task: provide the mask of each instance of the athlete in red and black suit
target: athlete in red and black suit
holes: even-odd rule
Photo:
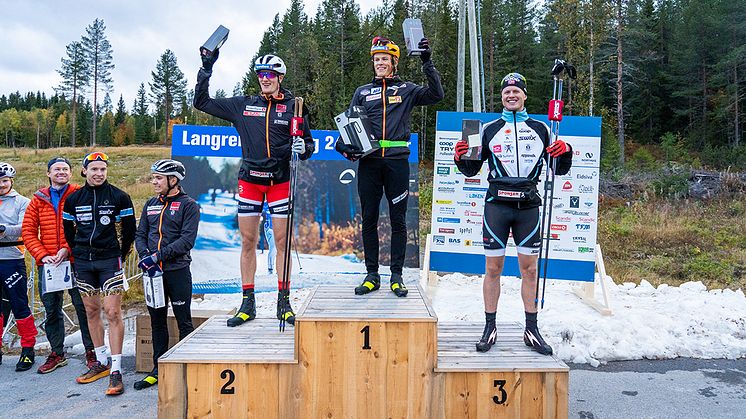
[[[227,322],[228,326],[237,326],[256,317],[254,297],[254,280],[256,268],[256,250],[259,237],[260,216],[265,198],[268,203],[273,222],[274,237],[278,251],[276,271],[279,279],[284,276],[285,241],[288,206],[291,153],[296,153],[301,160],[309,159],[315,149],[306,113],[304,116],[303,137],[294,139],[290,134],[290,125],[296,100],[289,91],[280,87],[287,70],[283,61],[275,55],[263,55],[256,60],[254,68],[258,76],[262,94],[255,96],[239,96],[222,99],[214,99],[209,97],[209,79],[219,51],[215,51],[212,55],[202,55],[203,67],[199,70],[194,102],[195,108],[222,119],[232,122],[240,135],[243,159],[239,172],[239,228],[242,236],[241,273],[243,292],[243,302],[237,314]],[[294,315],[289,300],[289,282],[286,289],[278,279],[278,298],[277,317],[294,324]]]

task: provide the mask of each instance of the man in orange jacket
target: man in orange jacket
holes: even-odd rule
[[[42,374],[51,372],[60,367],[67,365],[68,361],[65,356],[64,349],[65,328],[63,314],[64,292],[60,291],[45,292],[43,288],[44,267],[48,265],[56,265],[68,260],[72,263],[70,248],[65,239],[62,220],[62,208],[67,197],[81,187],[76,184],[70,184],[71,174],[71,164],[65,157],[57,157],[49,160],[47,175],[50,181],[50,186],[39,189],[33,196],[27,208],[22,226],[22,237],[27,249],[36,261],[39,273],[39,288],[46,313],[45,331],[52,350],[46,361],[37,371]],[[78,289],[74,287],[68,290],[77,315],[83,342],[86,352],[86,364],[90,367],[97,360],[88,326],[85,308]]]

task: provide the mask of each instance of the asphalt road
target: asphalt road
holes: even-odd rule
[[[585,419],[618,418],[746,418],[746,359],[726,360],[677,359],[658,361],[634,361],[614,362],[594,368],[587,365],[570,365],[569,417]],[[44,360],[40,358],[32,370],[18,374],[13,369],[18,357],[7,355],[0,366],[0,416],[10,418],[65,418],[69,417],[152,418],[157,414],[157,388],[137,391],[132,388],[133,383],[145,375],[134,373],[134,357],[124,357],[123,362],[124,373],[125,393],[117,398],[103,395],[109,380],[105,379],[86,385],[75,384],[74,377],[85,370],[81,358],[70,359],[69,365],[46,375],[36,374],[36,369]]]

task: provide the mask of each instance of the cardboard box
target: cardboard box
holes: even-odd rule
[[[136,372],[150,372],[153,368],[153,353],[151,323],[150,317],[148,313],[144,313],[137,316],[136,321],[136,367]],[[234,314],[236,310],[234,309],[229,311],[213,310],[192,310],[192,322],[195,329],[211,317],[217,315]],[[177,323],[172,311],[169,309],[167,320],[169,332],[169,348],[173,347],[179,340],[179,333]]]

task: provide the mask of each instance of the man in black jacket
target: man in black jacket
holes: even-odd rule
[[[203,67],[198,72],[194,103],[195,108],[233,123],[240,136],[243,160],[238,175],[239,206],[238,211],[238,222],[242,240],[242,248],[240,265],[243,293],[242,304],[235,316],[226,322],[229,327],[238,326],[256,317],[254,290],[254,281],[256,269],[256,252],[259,236],[259,227],[263,204],[266,199],[272,217],[275,242],[278,252],[277,256],[278,290],[277,317],[293,325],[295,317],[289,301],[289,282],[283,284],[285,252],[285,241],[288,211],[289,184],[291,152],[297,154],[301,160],[308,159],[313,153],[315,146],[311,136],[306,109],[303,114],[302,136],[292,137],[290,127],[296,101],[289,91],[280,86],[288,69],[281,58],[271,54],[258,57],[254,65],[262,94],[255,96],[238,96],[222,99],[214,99],[209,97],[209,79],[212,74],[212,68],[219,54],[217,50],[210,55],[202,54]]]
[[[111,381],[105,394],[114,396],[122,394],[124,390],[121,371],[121,355],[124,333],[121,309],[122,294],[125,286],[122,263],[130,252],[135,237],[136,225],[133,206],[130,196],[107,182],[108,156],[101,152],[93,152],[84,157],[82,174],[86,179],[86,185],[70,195],[64,204],[63,219],[65,238],[71,248],[75,262],[76,283],[84,302],[91,336],[95,346],[97,361],[89,370],[76,379],[78,383],[87,384],[109,375]],[[101,312],[101,297],[103,297],[103,306],[109,327],[109,339],[112,363],[108,366]],[[121,246],[116,226],[117,222],[121,224]]]
[[[156,384],[158,379],[158,358],[168,350],[169,334],[167,324],[168,300],[170,300],[179,331],[179,340],[183,339],[194,330],[192,323],[190,308],[192,293],[192,279],[190,269],[191,258],[190,251],[195,244],[200,216],[198,204],[184,192],[179,183],[186,175],[185,166],[176,160],[166,159],[155,162],[151,168],[153,184],[156,196],[147,201],[142,211],[135,241],[137,251],[141,259],[138,266],[151,278],[162,277],[163,288],[166,305],[159,308],[148,306],[151,322],[153,349],[153,371],[142,380],[135,383],[134,388],[140,390]]]
[[[408,295],[402,277],[407,238],[406,214],[409,191],[409,162],[410,115],[414,107],[437,104],[444,96],[439,74],[431,60],[431,53],[428,40],[423,37],[418,46],[422,51],[420,56],[427,81],[427,87],[401,80],[396,71],[401,51],[396,44],[383,37],[374,37],[370,51],[375,76],[372,82],[357,88],[349,105],[363,107],[371,125],[372,133],[381,145],[381,149],[363,157],[360,161],[358,172],[358,192],[362,209],[362,234],[367,274],[361,285],[355,288],[355,294],[362,295],[380,288],[378,224],[381,200],[384,192],[388,203],[391,226],[391,273],[390,288],[399,298]],[[349,160],[354,161],[361,157],[360,152],[338,140],[335,148]]]
[[[502,117],[482,127],[481,135],[482,146],[480,160],[467,160],[462,158],[469,148],[467,142],[462,140],[456,144],[454,160],[460,171],[469,178],[478,174],[485,160],[489,163],[489,186],[485,199],[483,222],[483,235],[486,269],[483,291],[486,323],[482,338],[476,345],[477,352],[486,352],[495,344],[497,332],[495,323],[498,299],[500,294],[500,279],[504,263],[506,244],[511,231],[517,248],[518,262],[522,280],[521,292],[526,318],[524,343],[541,354],[552,355],[552,347],[544,341],[538,330],[535,291],[537,283],[537,262],[541,244],[539,210],[542,199],[536,189],[545,159],[554,170],[554,175],[563,175],[569,172],[572,162],[572,147],[558,138],[550,143],[549,128],[542,122],[530,118],[524,106],[527,91],[525,78],[518,73],[510,73],[503,78],[501,92],[503,108]]]

